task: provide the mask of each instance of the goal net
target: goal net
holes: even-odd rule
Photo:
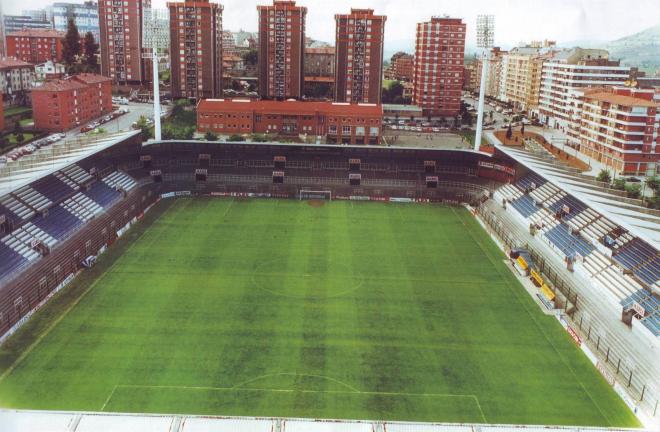
[[[299,191],[299,196],[300,200],[332,200],[332,192],[329,190],[311,190],[303,189]]]

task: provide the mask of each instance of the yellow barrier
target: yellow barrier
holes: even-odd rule
[[[538,287],[540,287],[544,285],[544,283],[543,279],[540,275],[539,273],[534,270],[532,270],[531,273],[531,277],[532,279]]]
[[[528,269],[528,265],[524,258],[521,256],[520,255],[517,259],[517,261],[520,266],[523,270],[527,270]]]
[[[555,295],[553,291],[545,284],[544,283],[541,287],[541,290],[544,295],[549,301],[553,301],[555,299]]]

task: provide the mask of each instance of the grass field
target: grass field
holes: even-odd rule
[[[543,315],[504,264],[502,254],[466,210],[439,206],[336,202],[314,207],[305,202],[278,200],[247,201],[184,199],[159,204],[170,207],[146,231],[140,224],[127,235],[139,236],[129,247],[120,243],[103,256],[95,269],[70,289],[86,294],[70,308],[58,297],[0,352],[0,406],[41,409],[410,420],[425,421],[637,426],[637,421],[552,317]]]

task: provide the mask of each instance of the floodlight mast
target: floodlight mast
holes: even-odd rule
[[[159,60],[157,51],[157,47],[155,41],[154,42],[152,51],[153,75],[153,90],[154,112],[154,136],[155,140],[159,141],[162,139],[161,130],[161,110],[160,103],[159,80]]]
[[[146,30],[143,36],[143,46],[152,46],[152,52],[143,54],[143,58],[151,58],[152,62],[153,100],[154,116],[154,140],[162,140],[161,127],[161,110],[159,84],[159,59],[164,56],[158,52],[163,48],[162,43],[158,38],[158,34],[159,26],[163,23],[159,23],[159,18],[162,18],[159,10],[149,8],[145,13],[143,20],[143,24]]]
[[[484,49],[482,56],[482,69],[479,94],[477,126],[474,145],[474,150],[478,151],[481,144],[483,129],[485,92],[488,78],[488,71],[490,51],[493,46],[494,40],[494,15],[478,15],[477,20],[477,47]]]

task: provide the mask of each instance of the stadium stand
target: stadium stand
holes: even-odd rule
[[[523,195],[517,199],[511,202],[511,204],[523,217],[528,218],[538,211],[540,209],[536,206],[536,202],[528,195]]]
[[[10,274],[20,267],[20,266],[28,261],[5,242],[9,240],[7,235],[7,237],[0,240],[0,278],[4,275]]]
[[[2,208],[6,209],[6,215],[14,219],[15,222],[28,219],[34,215],[34,210],[28,207],[11,195],[7,195],[0,199],[0,204]]]
[[[78,227],[83,223],[83,220],[77,217],[69,211],[68,212],[62,204],[51,208],[46,216],[39,216],[33,219],[32,223],[57,240],[61,240],[65,238]]]
[[[121,194],[116,190],[112,188],[102,181],[100,181],[92,184],[88,191],[84,192],[84,195],[89,198],[101,207],[106,208],[110,207],[114,202],[120,198]]]
[[[549,230],[544,234],[547,239],[563,252],[565,256],[569,257],[579,253],[582,256],[587,256],[593,251],[594,247],[580,237],[572,234],[568,226],[564,224],[559,224]]]
[[[660,317],[657,313],[660,309],[660,300],[645,289],[641,289],[624,298],[621,303],[625,312],[633,312],[648,329],[656,336],[660,335]],[[640,316],[642,311],[643,311],[644,316]]]
[[[52,202],[58,202],[70,195],[75,191],[71,186],[54,176],[48,176],[33,183],[31,187],[36,191],[47,198]]]
[[[42,211],[50,206],[53,203],[48,198],[33,189],[29,185],[19,189],[12,194],[21,202],[25,203],[28,207],[37,211]]]

